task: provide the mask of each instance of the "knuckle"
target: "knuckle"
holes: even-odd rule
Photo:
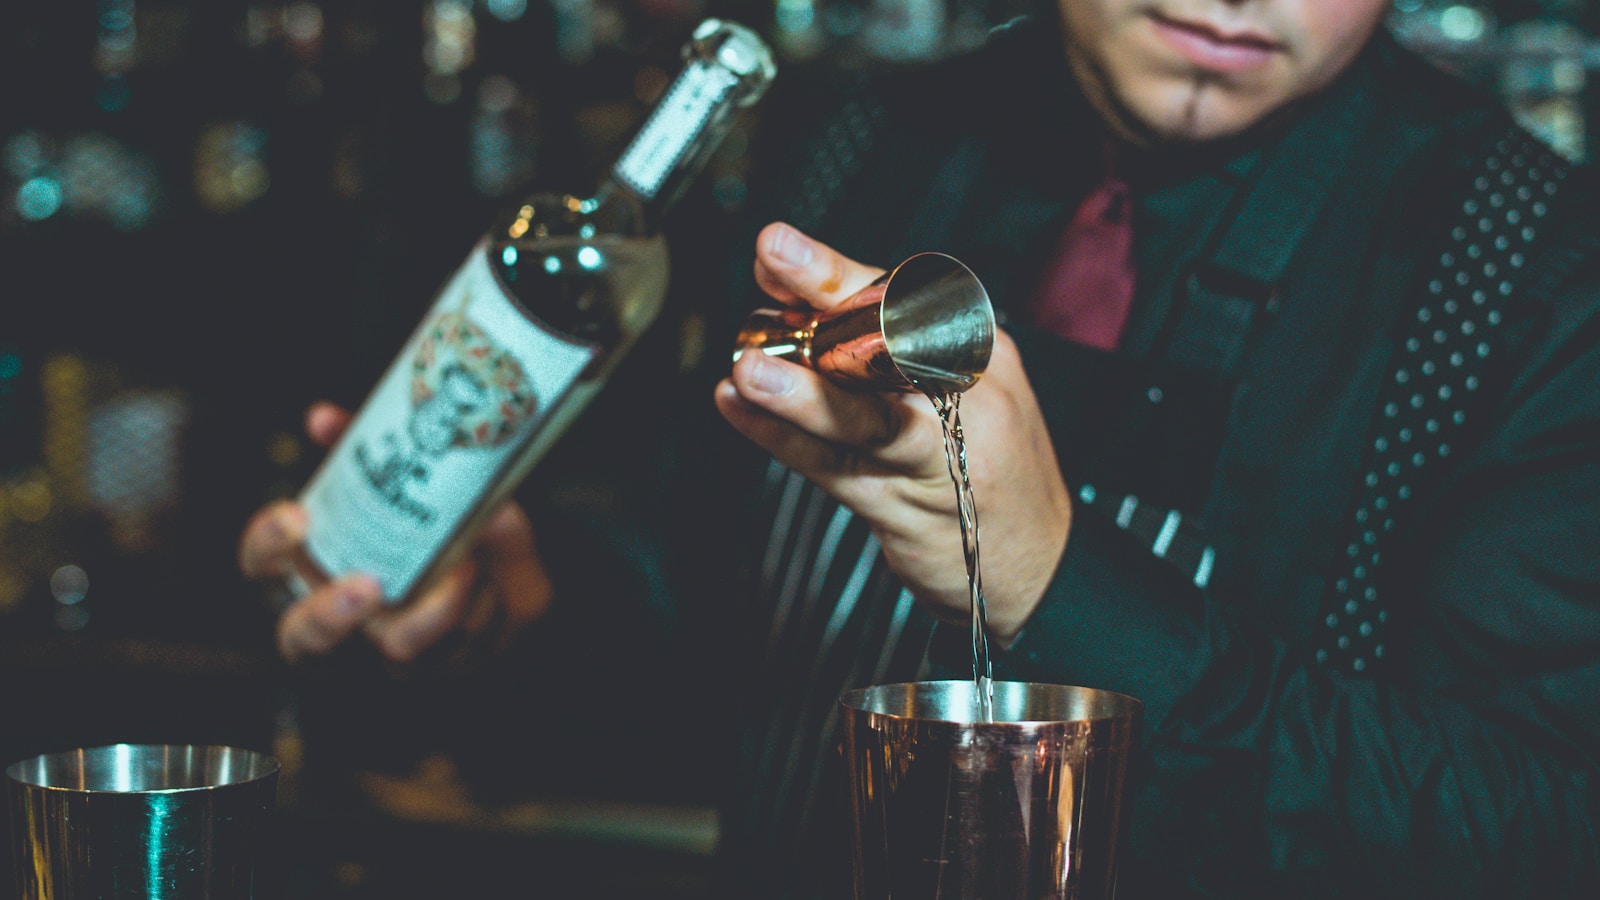
[[[239,566],[246,575],[254,577],[276,574],[283,557],[299,539],[291,503],[280,501],[257,512],[247,524],[241,536],[238,551]]]
[[[859,474],[864,470],[866,463],[866,457],[849,444],[831,443],[828,446],[829,459],[827,465],[827,470],[840,475],[847,476]]]
[[[280,652],[289,662],[297,662],[306,656],[324,653],[331,646],[325,633],[314,619],[304,616],[286,616],[279,625],[278,638]]]
[[[824,294],[829,295],[837,294],[842,290],[846,280],[845,261],[843,257],[837,253],[822,254],[825,258],[819,261],[817,272],[821,275],[821,279],[817,285],[817,289]]]
[[[413,644],[397,619],[373,620],[365,622],[362,629],[365,639],[388,660],[396,662],[408,662],[414,654],[411,648]]]
[[[416,643],[406,634],[397,630],[390,630],[382,635],[377,643],[380,650],[386,658],[394,662],[403,663],[411,662],[417,655]]]
[[[277,629],[276,642],[280,655],[289,662],[296,662],[299,657],[298,647],[293,634],[287,626],[287,619],[281,621]]]
[[[301,643],[318,652],[322,652],[332,647],[345,634],[350,630],[350,626],[331,611],[319,610],[301,617],[295,622],[294,630],[299,636]]]
[[[899,436],[901,419],[895,406],[885,403],[873,404],[875,413],[870,424],[871,430],[866,441],[870,446],[881,447],[890,444]]]

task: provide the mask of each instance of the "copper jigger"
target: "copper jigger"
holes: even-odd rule
[[[995,317],[988,295],[976,276],[963,264],[947,254],[930,252],[914,255],[832,309],[823,312],[802,308],[765,308],[750,314],[736,339],[735,362],[747,350],[760,348],[766,354],[809,366],[840,385],[855,390],[919,391],[932,396],[964,391],[976,383],[990,361],[995,331]]]

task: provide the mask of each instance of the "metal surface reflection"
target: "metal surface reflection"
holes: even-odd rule
[[[1124,830],[1124,780],[1140,717],[1141,703],[1125,695],[1078,687],[1010,682],[994,684],[994,721],[981,721],[974,681],[953,681],[873,686],[845,694],[840,700],[846,713],[844,752],[852,785],[853,859],[857,900],[920,897],[966,900],[1105,899],[1114,896],[1117,845]]]
[[[254,895],[258,859],[274,805],[278,762],[248,750],[211,746],[121,744],[46,755],[19,762],[7,768],[10,819],[21,900],[189,900],[247,900]]]

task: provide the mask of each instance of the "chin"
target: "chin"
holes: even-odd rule
[[[1191,118],[1174,116],[1146,127],[1155,140],[1163,142],[1198,143],[1223,140],[1237,136],[1250,129],[1259,120],[1255,118],[1239,117],[1207,117]]]
[[[1217,88],[1203,88],[1198,95],[1187,85],[1185,90],[1143,94],[1144,101],[1124,104],[1125,111],[1141,126],[1136,130],[1144,132],[1152,141],[1203,142],[1225,139],[1244,133],[1262,121],[1274,107],[1270,103],[1252,102],[1252,98],[1239,98]]]

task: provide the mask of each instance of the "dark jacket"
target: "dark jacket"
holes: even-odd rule
[[[1077,502],[1069,545],[1039,610],[997,666],[997,678],[1088,685],[1138,696],[1147,714],[1118,897],[1590,897],[1600,892],[1600,410],[1600,233],[1588,171],[1566,171],[1486,99],[1380,38],[1337,85],[1284,118],[1226,145],[1125,154],[1119,165],[1135,190],[1139,296],[1121,350],[1101,354],[1031,330],[1018,313],[1064,220],[1097,177],[1100,140],[1092,113],[1072,92],[1052,33],[1025,25],[1004,30],[984,51],[908,76],[853,79],[834,96],[809,86],[780,143],[795,156],[752,196],[770,198],[755,219],[784,218],[858,259],[887,266],[919,250],[951,252],[982,277],[1021,349]],[[742,897],[841,896],[836,690],[881,680],[971,673],[968,635],[923,623],[881,562],[860,523],[774,471],[769,505],[783,516],[763,559],[753,709],[724,834]],[[1283,259],[1270,284],[1242,284],[1209,265],[1230,240],[1237,256]],[[1506,223],[1498,176],[1513,168],[1522,212]],[[1239,309],[1250,322],[1231,343],[1206,330]],[[1152,552],[1173,512],[1183,536]],[[1246,202],[1260,184],[1274,185],[1280,202]]]

